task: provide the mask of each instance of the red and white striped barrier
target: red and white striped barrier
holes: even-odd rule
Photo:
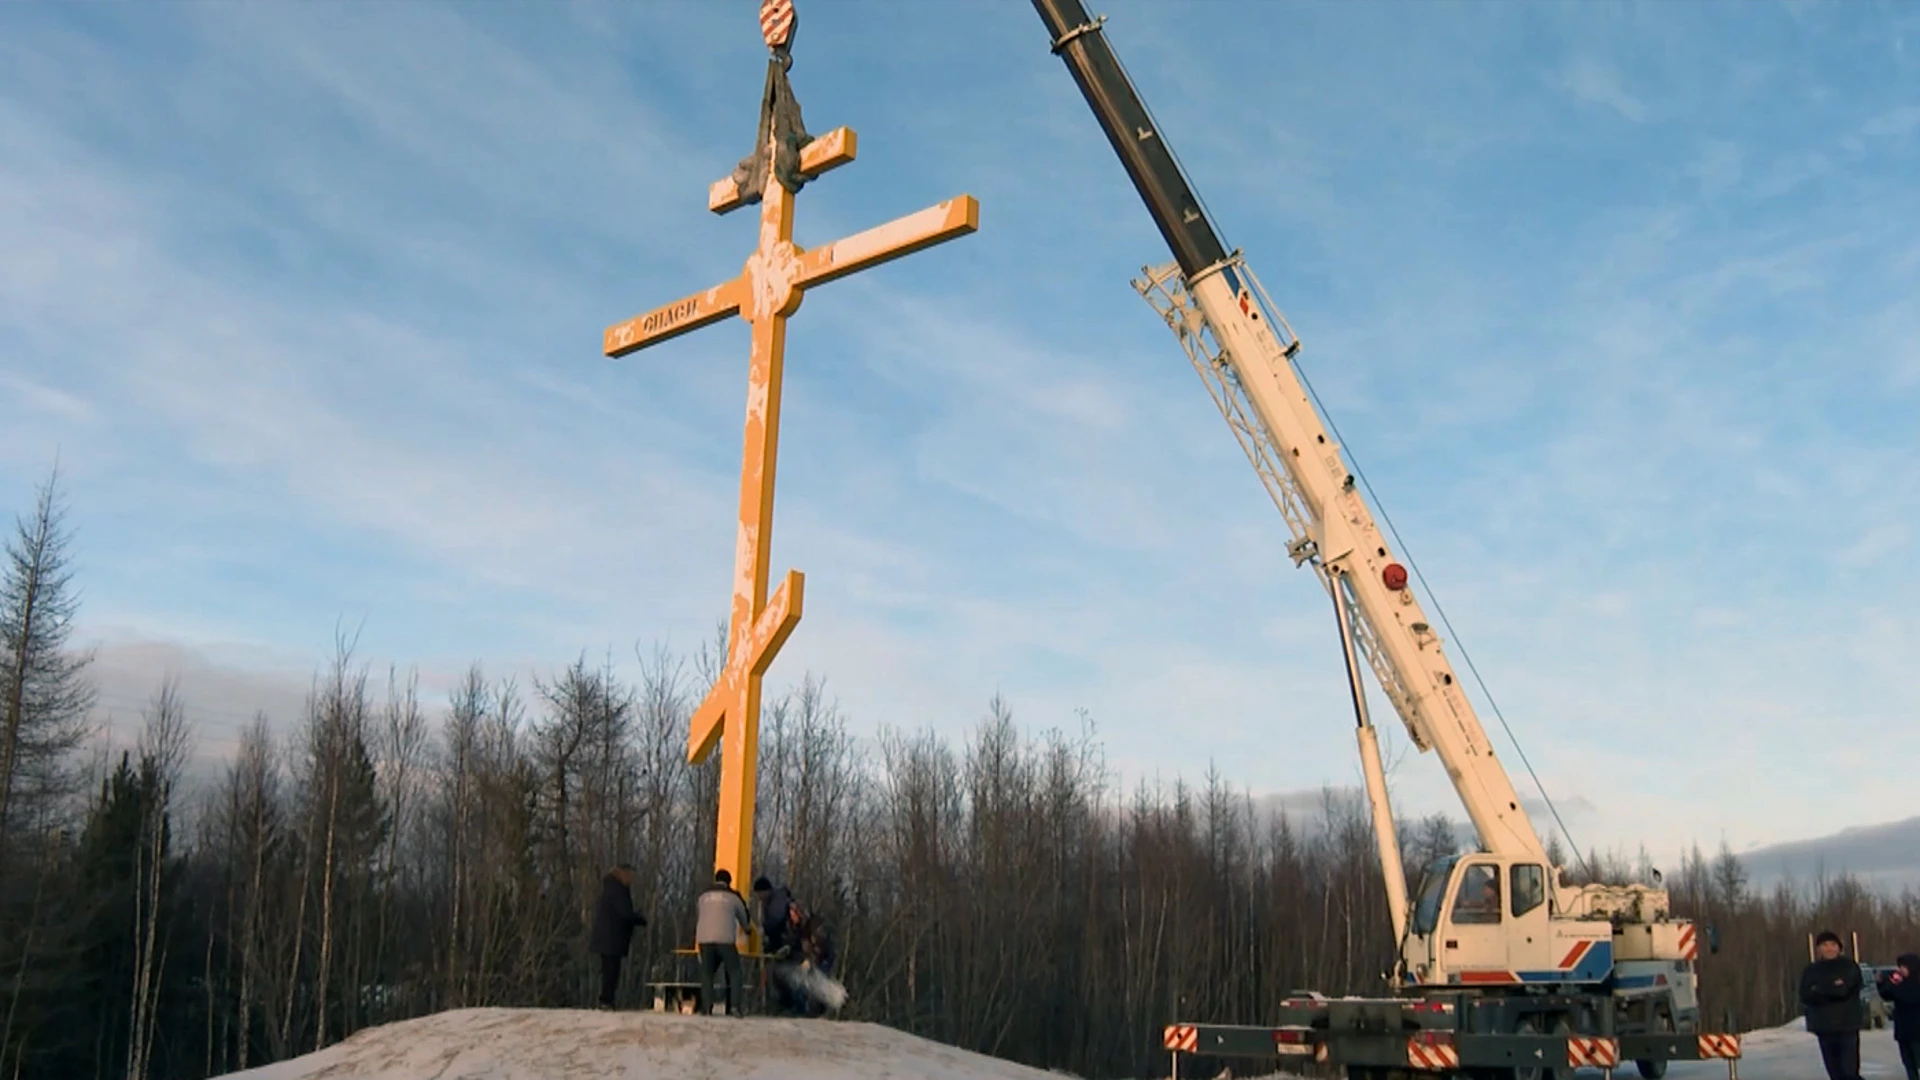
[[[1617,1041],[1610,1038],[1574,1036],[1567,1039],[1567,1054],[1569,1067],[1585,1067],[1610,1069],[1619,1065],[1619,1046]]]
[[[1460,1064],[1459,1050],[1450,1043],[1427,1043],[1416,1039],[1409,1039],[1407,1050],[1409,1066],[1414,1069],[1443,1072],[1457,1070]]]
[[[1707,1034],[1698,1036],[1699,1054],[1701,1058],[1737,1058],[1741,1057],[1740,1036],[1733,1034]]]

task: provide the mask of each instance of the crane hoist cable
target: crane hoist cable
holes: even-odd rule
[[[753,151],[737,164],[731,176],[744,202],[750,204],[760,201],[769,173],[790,193],[798,193],[807,181],[800,169],[800,152],[814,139],[805,129],[801,106],[791,87],[787,74],[793,63],[791,50],[798,19],[791,0],[764,0],[760,15],[761,27],[770,52],[759,123]]]
[[[1336,442],[1344,448],[1347,460],[1392,538],[1397,549],[1421,587],[1471,675],[1508,738],[1562,835],[1573,849],[1572,854],[1592,873],[1594,869],[1573,838],[1554,802],[1551,798],[1469,653],[1462,639],[1452,626],[1437,595],[1425,579],[1407,544],[1399,534],[1383,502],[1372,488],[1349,443],[1342,436],[1331,414],[1326,408],[1296,355],[1294,363],[1296,373],[1309,394]]]
[[[1295,370],[1336,441],[1346,448],[1348,460],[1354,474],[1363,486],[1411,571],[1433,605],[1435,612],[1507,736],[1562,835],[1573,849],[1573,856],[1585,865],[1589,863],[1574,839],[1522,746],[1445,612],[1371,485],[1314,388],[1296,354],[1293,360]],[[1154,132],[1163,130],[1149,105],[1142,99],[1139,104]],[[1219,221],[1196,190],[1191,195],[1209,220]],[[1167,152],[1183,175],[1187,174],[1185,166],[1172,146],[1164,144]],[[1132,83],[1132,77],[1117,54],[1111,59],[1125,80]],[[1104,21],[1104,17],[1096,17],[1095,26]]]

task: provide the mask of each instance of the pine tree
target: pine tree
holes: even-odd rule
[[[61,847],[56,814],[72,776],[66,770],[82,740],[94,693],[84,674],[89,658],[65,650],[77,604],[67,566],[68,537],[57,492],[57,471],[39,491],[33,514],[16,520],[15,533],[0,552],[0,959],[7,977],[0,985],[0,1071],[9,1076],[22,1070],[28,1057],[41,1058],[70,1031],[54,1023],[35,1023],[43,1004],[63,1000],[71,987],[62,938],[71,922],[62,916]]]
[[[0,566],[0,880],[4,880],[10,842],[33,798],[58,792],[61,767],[84,738],[86,718],[94,702],[94,691],[85,674],[91,655],[73,655],[65,651],[78,601],[68,567],[69,536],[57,490],[57,470],[40,489],[33,514],[17,519],[15,536],[5,544],[4,566]]]

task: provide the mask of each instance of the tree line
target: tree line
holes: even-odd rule
[[[413,675],[370,670],[344,638],[316,676],[301,716],[252,719],[214,782],[186,782],[194,729],[176,683],[157,686],[133,747],[111,758],[91,753],[89,657],[70,646],[77,605],[60,502],[50,480],[7,544],[0,596],[0,1077],[201,1078],[311,1052],[371,1025],[466,1006],[585,1007],[594,990],[584,942],[600,874],[618,861],[636,864],[635,900],[651,921],[637,935],[623,1000],[637,1001],[639,982],[674,975],[673,950],[692,941],[693,900],[710,876],[719,768],[685,762],[687,719],[724,661],[723,637],[682,656],[660,647],[640,656],[636,679],[583,658],[525,686],[472,667],[443,710],[424,708]],[[998,697],[963,737],[897,725],[858,739],[821,681],[810,676],[764,710],[756,864],[829,918],[839,937],[849,1014],[980,1052],[1089,1077],[1164,1075],[1158,1030],[1173,1019],[1256,1024],[1292,991],[1380,992],[1393,947],[1365,802],[1331,789],[1311,816],[1270,813],[1214,770],[1196,782],[1118,787],[1089,720],[1032,733]],[[1788,1020],[1809,930],[1834,925],[1882,953],[1920,946],[1920,897],[1877,895],[1848,878],[1757,891],[1725,845],[1711,859],[1696,850],[1664,876],[1678,911],[1716,924],[1724,950],[1702,962],[1703,1006],[1713,1026],[1744,1030]],[[1401,825],[1405,863],[1416,868],[1457,850],[1455,823],[1437,816]],[[1582,861],[1603,877],[1645,876],[1648,867],[1597,852]]]

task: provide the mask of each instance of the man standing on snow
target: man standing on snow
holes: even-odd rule
[[[1920,1080],[1920,955],[1909,953],[1898,956],[1896,969],[1881,976],[1877,988],[1881,997],[1891,1005],[1893,1033],[1908,1080]]]
[[[622,863],[606,873],[602,880],[602,889],[596,904],[588,948],[601,959],[601,986],[598,1007],[608,1011],[613,1008],[623,959],[628,955],[633,930],[646,924],[646,920],[635,911],[631,893],[634,869],[630,864]]]
[[[1844,955],[1840,938],[1833,931],[1823,931],[1816,939],[1817,959],[1805,968],[1800,979],[1800,998],[1805,1010],[1805,1029],[1817,1037],[1829,1080],[1860,1080],[1860,1033],[1865,1025],[1865,1003],[1862,997],[1863,975],[1857,963]]]
[[[701,1003],[708,1013],[713,1012],[714,998],[713,975],[724,967],[728,987],[727,1015],[738,1016],[741,995],[742,971],[737,942],[739,934],[748,930],[751,924],[748,908],[743,898],[731,887],[731,873],[724,868],[716,871],[714,882],[697,900],[697,921],[696,940],[701,966]]]

